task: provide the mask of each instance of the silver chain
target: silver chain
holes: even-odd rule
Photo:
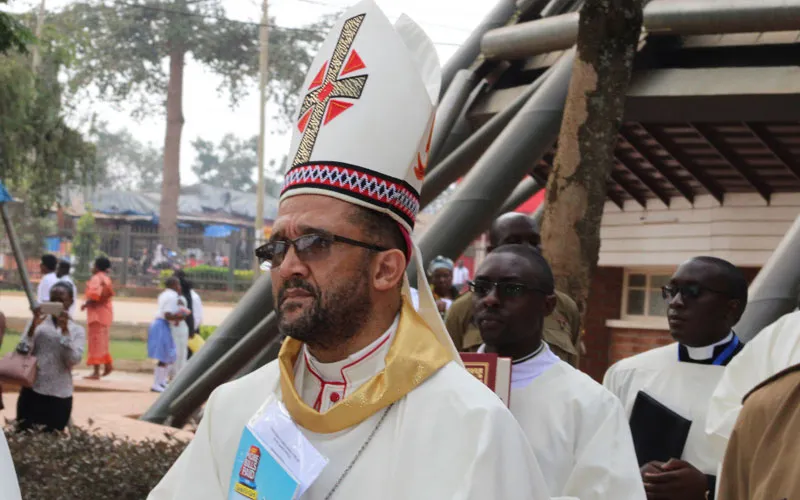
[[[330,500],[344,479],[349,473],[356,462],[362,454],[368,445],[372,440],[382,425],[392,407],[396,404],[392,403],[384,410],[383,414],[380,418],[375,427],[357,452],[350,463],[340,476],[328,494],[326,495],[325,500]]]

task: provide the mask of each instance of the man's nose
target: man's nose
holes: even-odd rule
[[[682,308],[686,306],[684,302],[682,293],[679,291],[677,291],[668,302],[668,306],[671,308]]]
[[[294,246],[290,246],[278,269],[279,275],[282,279],[287,279],[293,276],[307,276],[308,272],[308,267],[298,255]]]

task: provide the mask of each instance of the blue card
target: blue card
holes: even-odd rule
[[[230,482],[229,500],[293,500],[298,490],[299,484],[272,455],[264,444],[254,435],[249,426],[245,426],[238,447]]]

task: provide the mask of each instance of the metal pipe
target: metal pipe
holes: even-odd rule
[[[247,375],[255,371],[276,359],[280,350],[284,336],[277,333],[269,342],[258,355],[257,355],[240,370],[236,377],[237,379]]]
[[[496,114],[456,149],[439,163],[436,168],[424,181],[421,196],[421,208],[425,207],[438,196],[454,182],[469,172],[471,167],[495,140],[541,86],[552,72],[552,66],[536,80],[504,110]]]
[[[542,221],[546,204],[546,200],[540,204],[531,216],[533,219],[537,227],[540,229],[542,225]]]
[[[21,283],[26,294],[31,310],[35,309],[39,304],[34,294],[27,271],[24,256],[20,247],[19,242],[14,228],[11,222],[7,209],[7,203],[0,203],[0,211],[12,249],[17,265]]]
[[[442,80],[440,100],[444,95],[459,70],[467,68],[479,57],[481,50],[481,40],[486,32],[505,25],[516,11],[515,0],[499,0],[496,5],[470,35],[445,64],[442,70]]]
[[[498,211],[497,216],[512,211],[544,188],[533,178],[528,175],[514,190]]]
[[[222,356],[207,370],[194,380],[190,386],[172,401],[169,407],[169,426],[182,427],[191,414],[205,402],[216,387],[229,380],[249,361],[255,356],[278,334],[277,317],[273,311],[263,319],[238,342]]]
[[[230,350],[248,333],[274,309],[270,274],[267,273],[260,277],[237,303],[237,307],[227,316],[203,348],[195,354],[186,366],[141,418],[147,421],[160,424],[165,422],[171,412],[170,408],[175,400],[207,372],[211,375],[206,379],[209,387],[215,387],[227,380],[222,376],[217,376],[211,367]]]
[[[753,32],[788,31],[800,29],[800,0],[728,0],[724,2],[699,2],[695,0],[653,0],[644,7],[643,29],[650,33],[666,33],[678,35],[693,35]],[[579,13],[570,13],[499,28],[486,32],[481,43],[482,54],[488,59],[514,60],[566,49],[575,44],[577,38]]]
[[[782,316],[795,310],[798,305],[798,293],[800,286],[800,267],[797,260],[800,255],[800,214],[759,273],[749,288],[749,300],[743,315],[739,322],[734,329],[739,336],[745,341],[749,341],[759,333],[762,329],[775,321]]]
[[[467,70],[458,70],[451,84],[445,93],[439,106],[436,115],[435,124],[431,141],[431,147],[428,158],[428,172],[432,171],[436,164],[437,159],[442,152],[445,141],[450,133],[457,118],[462,111],[476,84],[474,72]]]
[[[502,203],[530,170],[532,162],[543,155],[553,144],[559,132],[575,54],[572,49],[553,66],[553,71],[481,157],[466,177],[452,199],[439,214],[421,239],[420,246],[424,260],[440,254],[454,259],[480,234],[489,226]]]

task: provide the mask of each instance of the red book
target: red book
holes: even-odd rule
[[[511,376],[511,358],[505,357],[500,357],[495,353],[459,353],[467,371],[473,375],[493,391],[494,391],[508,408],[510,402]]]

